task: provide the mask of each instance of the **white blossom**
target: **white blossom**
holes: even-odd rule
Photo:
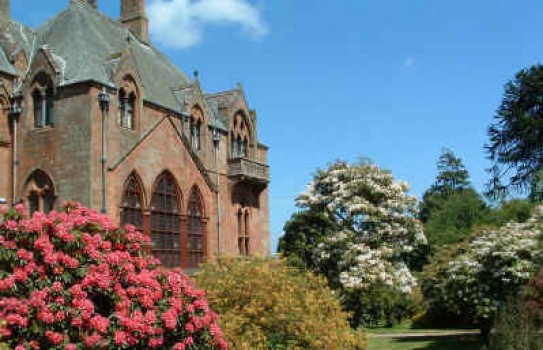
[[[307,190],[298,196],[297,205],[303,208],[326,208],[326,212],[333,217],[342,229],[319,245],[314,254],[318,268],[329,275],[331,266],[337,269],[336,280],[347,290],[365,290],[376,284],[388,285],[404,293],[410,293],[416,285],[416,280],[402,259],[405,254],[412,253],[416,247],[427,244],[421,224],[416,218],[417,198],[407,195],[409,187],[405,181],[395,181],[391,173],[374,165],[365,163],[352,165],[344,162],[336,162],[326,170],[318,172],[313,181],[307,186]]]

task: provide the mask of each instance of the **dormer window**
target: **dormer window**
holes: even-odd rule
[[[36,87],[32,94],[33,105],[34,109],[34,124],[35,128],[49,127],[53,125],[54,93],[54,91],[52,88],[44,87]]]
[[[136,96],[133,92],[128,93],[123,89],[119,89],[118,99],[119,113],[120,127],[128,129],[133,129],[134,121],[134,116]]]

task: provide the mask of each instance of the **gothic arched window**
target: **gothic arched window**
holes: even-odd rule
[[[231,137],[231,158],[244,158],[249,156],[249,151],[250,129],[245,118],[241,112],[235,116],[232,126]]]
[[[49,213],[54,209],[55,199],[55,192],[52,180],[46,173],[40,170],[36,170],[29,176],[25,186],[25,191],[27,198],[27,203],[30,215],[37,211],[41,211],[45,213]]]
[[[121,211],[121,223],[124,227],[125,224],[133,224],[139,231],[143,231],[143,193],[140,181],[138,179],[137,175],[133,174],[128,179],[123,196]]]
[[[193,268],[198,267],[201,263],[205,262],[205,231],[202,204],[197,190],[195,188],[191,194],[188,207],[188,230],[187,245],[188,267]]]
[[[162,263],[166,268],[181,267],[181,227],[180,206],[181,200],[180,192],[171,173],[162,173],[156,181],[151,202],[151,228],[152,252]]]

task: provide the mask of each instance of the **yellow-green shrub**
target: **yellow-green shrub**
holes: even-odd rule
[[[351,330],[347,322],[348,315],[342,311],[339,302],[327,285],[325,279],[287,266],[284,261],[260,258],[249,260],[230,258],[221,258],[215,263],[208,263],[196,277],[199,286],[208,291],[208,300],[213,310],[219,313],[221,326],[232,349],[244,350],[267,349],[364,349],[366,344],[363,334]]]

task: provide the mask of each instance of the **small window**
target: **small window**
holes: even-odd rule
[[[201,123],[198,119],[198,121],[191,120],[190,128],[191,130],[191,142],[193,149],[198,150],[202,149],[201,148]]]
[[[249,233],[250,221],[250,215],[248,210],[241,210],[241,208],[238,212],[238,247],[240,256],[244,256],[245,257],[250,256],[250,237]]]
[[[55,100],[54,91],[52,88],[42,89],[44,88],[38,88],[34,90],[32,95],[34,110],[34,126],[37,128],[41,128],[50,126],[54,125],[53,124],[54,98]]]
[[[121,127],[129,129],[133,129],[135,108],[136,97],[134,93],[127,94],[124,89],[120,89],[118,94],[119,118]]]
[[[54,208],[56,198],[53,184],[49,176],[41,170],[35,170],[29,178],[26,183],[27,202],[30,215],[37,211],[41,211],[45,213],[51,212]]]

